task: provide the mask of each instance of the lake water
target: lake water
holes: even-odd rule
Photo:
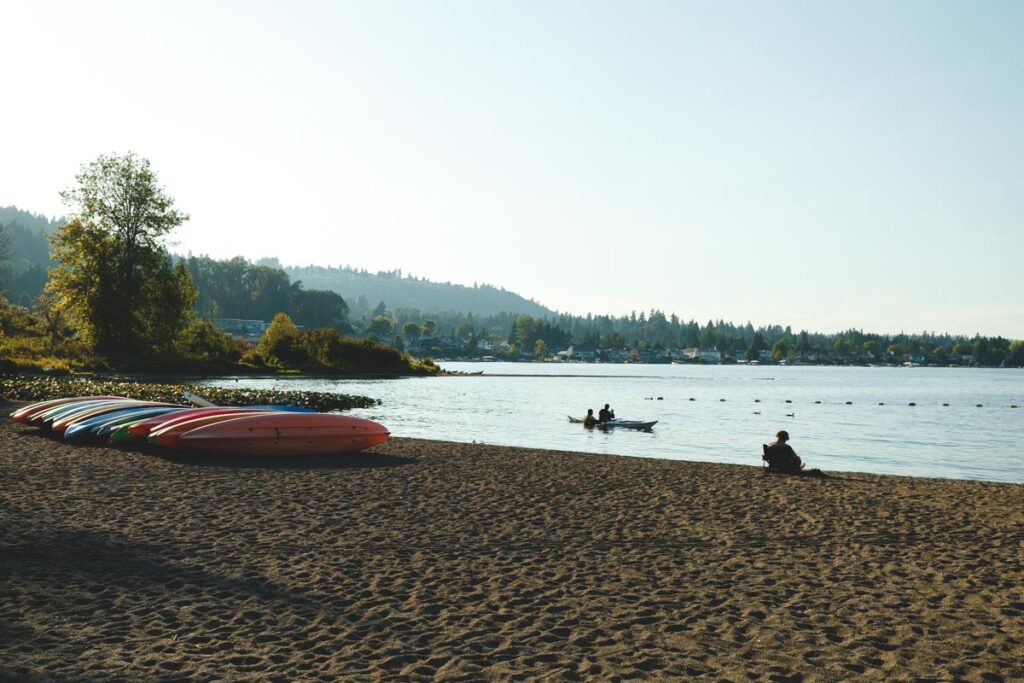
[[[441,363],[444,369],[481,375],[383,380],[263,379],[221,380],[217,384],[234,387],[271,387],[359,394],[381,399],[382,406],[352,412],[384,423],[396,436],[686,460],[761,465],[761,444],[772,440],[780,428],[789,431],[793,447],[809,466],[831,470],[1024,483],[1024,370],[994,369],[483,363]],[[619,418],[659,421],[651,432],[590,430],[568,422],[567,415],[582,417],[588,408],[597,409],[609,402]]]

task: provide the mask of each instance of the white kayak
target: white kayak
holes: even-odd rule
[[[600,428],[623,428],[639,430],[650,430],[658,421],[640,421],[630,420],[614,419],[601,424],[594,425]],[[581,418],[577,418],[572,416],[568,416],[570,423],[581,424],[585,421]]]

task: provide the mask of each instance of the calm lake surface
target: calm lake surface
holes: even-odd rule
[[[366,395],[382,400],[381,406],[352,413],[384,423],[395,436],[685,460],[761,465],[761,444],[772,440],[780,428],[790,432],[792,445],[809,466],[830,470],[1024,483],[1024,370],[999,369],[561,364],[442,362],[445,370],[483,375],[386,380],[226,379],[215,383],[222,386],[324,391]],[[609,402],[619,418],[659,421],[651,432],[589,430],[568,422],[567,414],[582,417],[588,408],[597,409]]]

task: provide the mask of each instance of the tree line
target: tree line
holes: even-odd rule
[[[47,224],[37,233],[49,241],[47,280],[27,308],[0,297],[0,370],[69,369],[78,366],[156,371],[182,365],[239,363],[255,367],[350,373],[371,372],[399,374],[437,371],[433,364],[417,362],[382,344],[346,338],[340,332],[348,329],[346,303],[334,292],[305,290],[280,270],[235,259],[221,262],[202,257],[175,258],[166,249],[166,236],[188,218],[159,183],[148,161],[131,153],[124,155],[103,155],[82,167],[74,186],[60,194],[69,209],[69,218],[55,227]],[[280,345],[270,343],[251,348],[213,327],[210,317],[272,317],[287,309],[309,328],[286,335],[294,353],[280,353]],[[13,233],[5,227],[0,232],[0,292],[8,294],[13,281]]]
[[[669,360],[668,351],[691,348],[720,350],[728,359],[747,360],[799,361],[821,363],[864,363],[912,360],[929,363],[1024,367],[1024,342],[1003,337],[967,336],[933,332],[884,334],[852,329],[837,333],[794,331],[790,326],[771,325],[755,327],[750,322],[740,325],[722,320],[700,323],[656,310],[619,316],[576,316],[564,314],[543,318],[520,315],[475,316],[453,311],[424,312],[403,307],[389,311],[380,305],[369,321],[362,321],[369,335],[392,338],[397,345],[414,343],[410,332],[421,332],[425,321],[429,323],[431,341],[420,340],[418,345],[441,356],[462,355],[468,358],[494,354],[490,347],[480,342],[506,343],[500,355],[508,359],[537,359],[571,347],[577,352],[593,352],[596,358],[609,357],[608,351],[638,351],[645,360]]]
[[[303,280],[292,280],[289,274],[301,274],[319,283],[362,278],[389,282],[389,286],[438,285],[394,272],[371,275],[361,270],[312,267],[285,271],[274,258],[253,263],[243,259],[215,260],[206,256],[174,256],[165,247],[165,236],[188,218],[159,184],[148,162],[130,153],[124,156],[103,156],[81,168],[76,185],[62,194],[71,217],[52,220],[10,207],[0,209],[0,292],[22,307],[0,308],[0,331],[31,327],[45,343],[47,350],[77,348],[106,357],[169,355],[208,359],[239,359],[247,352],[209,323],[218,317],[269,321],[282,312],[299,333],[282,335],[294,352],[268,353],[264,361],[314,362],[325,368],[348,367],[331,353],[340,348],[333,334],[314,336],[312,330],[333,330],[341,340],[346,336],[362,337],[426,355],[470,357],[492,354],[496,343],[506,359],[543,358],[568,347],[611,358],[610,352],[628,351],[645,359],[666,359],[669,351],[686,348],[717,349],[734,358],[860,363],[911,357],[937,363],[970,361],[983,366],[1024,365],[1022,342],[1005,338],[928,333],[877,334],[854,329],[838,333],[798,331],[778,325],[759,326],[709,320],[703,324],[656,310],[617,316],[556,314],[532,302],[535,316],[520,309],[474,314],[472,307],[442,309],[368,302],[364,294],[348,300],[334,290],[305,288]],[[516,295],[484,285],[468,288],[445,284],[438,291],[456,289],[460,295]]]

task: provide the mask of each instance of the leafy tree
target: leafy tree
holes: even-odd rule
[[[369,336],[378,340],[387,338],[391,335],[393,328],[393,321],[384,315],[376,315],[371,321],[368,331]]]
[[[419,337],[421,333],[421,328],[416,322],[408,321],[402,327],[402,332],[404,336],[411,340]]]
[[[181,316],[172,322],[161,309],[167,302],[167,288],[184,284],[176,274],[169,283],[169,258],[162,242],[169,232],[187,220],[188,216],[174,208],[174,200],[160,187],[148,161],[128,152],[125,156],[101,156],[83,167],[76,177],[78,185],[60,194],[71,211],[72,219],[51,238],[51,258],[59,264],[51,272],[51,289],[97,351],[120,353],[139,352],[168,345],[172,338],[164,336],[169,328],[180,327],[186,322]],[[172,296],[182,300],[189,299],[189,292],[184,291]]]
[[[347,329],[348,306],[340,295],[330,291],[322,290],[304,290],[298,289],[294,293],[294,302],[295,319],[297,323],[309,328],[330,327],[341,330]],[[293,286],[302,284],[297,282]]]
[[[310,359],[326,367],[333,367],[341,362],[342,352],[344,345],[344,340],[338,330],[329,327],[306,330],[302,335],[305,348]]]
[[[780,338],[774,342],[771,350],[772,358],[777,362],[785,359],[791,350],[789,342],[786,338]]]
[[[214,327],[210,321],[198,319],[194,319],[183,329],[177,335],[174,344],[175,351],[180,355],[186,358],[202,361],[237,361],[241,355],[241,350],[238,343],[228,334]]]
[[[185,265],[180,263],[172,268],[168,260],[164,260],[155,274],[163,285],[155,287],[151,296],[153,307],[149,315],[147,335],[152,341],[152,347],[159,351],[171,351],[180,330],[184,329],[195,316],[193,308],[198,292]]]
[[[273,365],[289,365],[304,362],[308,356],[305,349],[301,333],[290,317],[283,313],[278,313],[274,317],[267,329],[257,344],[256,352],[267,363]]]
[[[46,335],[47,341],[46,349],[51,352],[61,340],[71,336],[73,329],[67,324],[67,317],[52,291],[46,290],[36,298],[33,307],[33,312],[39,321],[42,332]]]
[[[1012,367],[1024,367],[1024,341],[1020,340],[1016,340],[1011,342],[1008,348],[1008,355],[1006,359],[1006,365]]]
[[[541,361],[547,359],[550,355],[547,345],[543,339],[537,339],[534,348],[534,358]]]
[[[796,352],[802,356],[811,351],[811,346],[808,334],[806,330],[801,330],[796,347]]]

